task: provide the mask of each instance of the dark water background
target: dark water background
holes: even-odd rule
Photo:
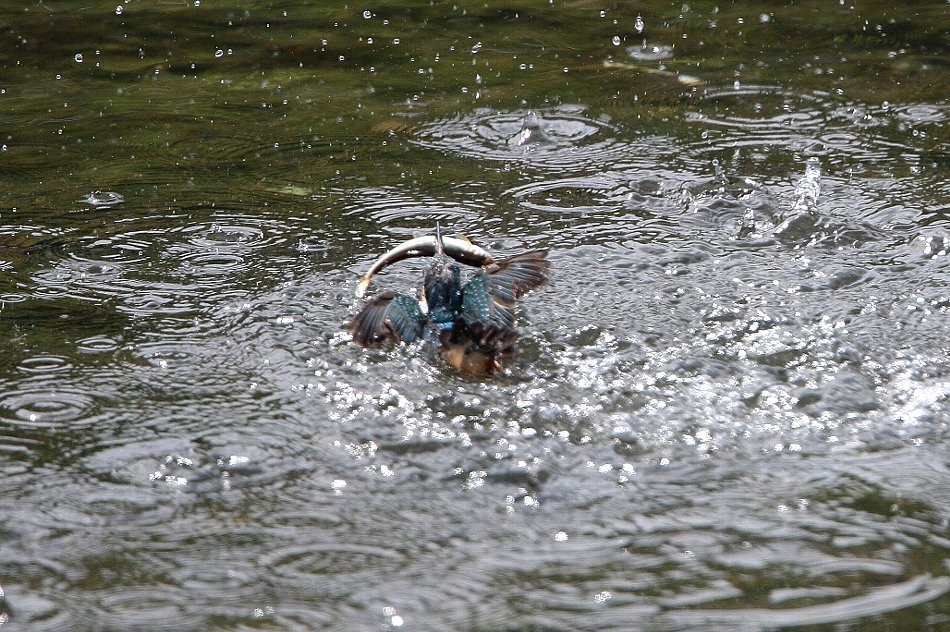
[[[561,2],[246,3],[113,1],[5,3],[0,20],[0,630],[950,630],[950,130],[950,6],[945,2]],[[407,237],[429,234],[436,222],[499,254],[550,247],[553,282],[524,300],[518,360],[495,380],[472,379],[432,363],[415,347],[365,351],[350,344],[339,328],[356,311],[355,280],[380,253]],[[418,282],[421,261],[387,269],[373,286],[405,289]],[[544,131],[518,142],[528,111],[538,114]]]

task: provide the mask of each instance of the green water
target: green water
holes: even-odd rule
[[[950,612],[950,341],[950,159],[950,11],[946,2],[570,2],[246,3],[116,1],[37,2],[0,7],[0,434],[0,630],[224,629],[311,630],[941,630]],[[459,376],[417,346],[363,350],[341,330],[358,308],[356,281],[378,255],[408,237],[430,234],[436,223],[501,255],[549,247],[553,282],[523,299],[517,360],[494,380]],[[371,291],[417,287],[422,264],[411,260],[375,277]],[[517,142],[528,112],[539,115],[545,140]]]

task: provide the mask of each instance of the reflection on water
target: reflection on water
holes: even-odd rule
[[[950,298],[945,45],[946,13],[941,3],[769,6],[696,2],[623,12],[582,2],[544,9],[465,2],[414,7],[272,6],[253,2],[240,12],[204,3],[106,6],[100,29],[88,29],[90,15],[50,5],[5,15],[11,59],[0,95],[9,113],[0,162],[0,624],[4,630],[115,629],[693,630],[697,629],[938,630],[950,625],[950,460]],[[553,281],[520,306],[518,355],[494,379],[471,379],[429,359],[416,345],[362,350],[341,329],[358,308],[356,281],[381,252],[438,224],[498,254],[549,247]],[[425,262],[413,259],[387,268],[387,287],[411,291]]]

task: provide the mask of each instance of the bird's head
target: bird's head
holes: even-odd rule
[[[437,225],[436,240],[436,253],[433,262],[427,267],[424,275],[423,290],[424,297],[430,319],[434,322],[441,325],[450,325],[455,322],[461,313],[462,305],[462,293],[461,270],[457,263],[445,255],[441,232]]]

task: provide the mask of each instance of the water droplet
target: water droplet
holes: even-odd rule
[[[77,63],[82,63],[83,61],[83,55],[80,53],[76,53],[78,54],[75,54],[74,58]]]
[[[224,55],[224,51],[220,49],[219,49],[215,51],[214,56],[217,58],[219,58],[223,56]]]
[[[638,34],[640,34],[643,32],[645,25],[642,16],[638,15],[635,22],[635,28]]]
[[[364,19],[371,19],[373,15],[372,16],[372,12],[368,10],[364,10],[362,15]]]
[[[394,38],[393,40],[393,44],[395,45],[399,45],[400,43],[400,39],[398,38]]]
[[[613,45],[618,46],[619,46],[621,42],[621,38],[617,35],[613,36],[612,41]]]
[[[599,14],[600,18],[605,18],[606,16],[606,12],[605,10],[601,10]]]
[[[472,46],[471,51],[472,54],[477,54],[482,48],[483,44],[479,41],[474,45]]]
[[[121,15],[124,13],[124,9],[121,5],[117,5],[119,6],[116,6],[115,11],[116,15]]]

